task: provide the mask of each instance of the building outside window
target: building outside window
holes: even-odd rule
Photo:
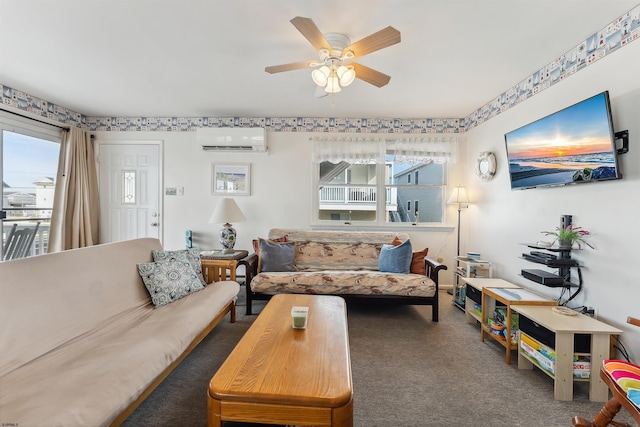
[[[16,229],[38,227],[33,246],[30,250],[30,255],[46,253],[51,214],[53,204],[60,146],[60,129],[55,127],[30,121],[23,122],[19,119],[3,115],[0,118],[0,175],[2,179],[2,213],[0,219],[2,234],[2,248],[4,248],[9,233],[16,223]]]

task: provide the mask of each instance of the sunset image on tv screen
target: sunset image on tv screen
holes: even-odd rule
[[[584,181],[610,179],[617,177],[616,163],[607,97],[605,92],[595,96],[509,133],[505,135],[509,163],[512,188],[533,187],[549,185],[558,185]]]

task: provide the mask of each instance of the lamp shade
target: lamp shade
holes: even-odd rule
[[[238,206],[234,199],[230,198],[223,198],[219,204],[217,205],[208,222],[211,223],[235,223],[237,222],[246,221],[246,218]]]
[[[353,66],[345,67],[347,66],[340,66],[337,71],[337,75],[340,80],[340,86],[345,87],[352,83],[356,76]]]
[[[452,204],[469,204],[471,203],[467,195],[466,188],[463,186],[458,186],[454,188],[454,189],[452,194],[447,203]]]
[[[327,83],[327,80],[329,76],[330,72],[329,68],[326,65],[312,71],[312,78],[315,83],[319,86],[325,87]]]
[[[333,72],[331,76],[328,79],[327,84],[324,90],[328,93],[337,93],[341,91],[341,87],[340,86],[338,77],[336,76],[334,72]]]

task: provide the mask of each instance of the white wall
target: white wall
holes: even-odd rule
[[[128,142],[161,140],[163,144],[163,187],[184,188],[184,195],[163,196],[163,246],[168,249],[182,248],[185,244],[185,230],[192,229],[194,245],[204,249],[221,248],[216,235],[222,224],[209,224],[208,219],[222,196],[211,194],[211,163],[251,163],[251,195],[234,197],[248,221],[232,224],[239,234],[235,248],[249,249],[253,238],[266,237],[270,228],[292,228],[311,229],[313,191],[311,166],[312,144],[309,133],[289,133],[271,132],[267,133],[268,153],[245,153],[203,152],[194,132],[96,132],[96,143],[119,141]],[[409,234],[416,249],[429,248],[429,256],[435,258],[442,257],[445,264],[452,266],[452,260],[455,255],[457,235],[454,228],[457,220],[457,212],[453,206],[447,206],[446,211],[447,224],[442,227],[419,228],[408,225],[392,228]],[[460,161],[450,169],[450,181],[455,185],[461,182],[464,162]],[[441,283],[451,286],[453,276],[451,269],[441,275]],[[348,229],[358,229],[353,226]]]
[[[472,248],[482,253],[483,257],[495,262],[497,276],[555,298],[559,298],[559,291],[531,282],[519,275],[522,268],[540,268],[518,257],[529,249],[519,243],[536,241],[544,237],[540,232],[558,227],[561,214],[571,214],[575,225],[581,226],[594,234],[590,240],[596,248],[573,252],[572,256],[583,264],[584,290],[569,306],[589,305],[596,308],[599,319],[625,330],[621,340],[636,362],[640,359],[640,330],[625,323],[627,316],[640,317],[640,282],[634,269],[640,265],[640,228],[639,224],[640,198],[640,77],[640,43],[633,43],[474,129],[467,133],[467,159],[476,159],[481,151],[493,151],[497,157],[498,169],[494,180],[488,183],[480,181],[472,172],[472,160],[467,168],[466,181],[470,194],[478,202],[469,209],[470,222],[469,241]],[[623,180],[563,187],[511,191],[510,187],[504,137],[505,133],[605,90],[610,92],[615,131],[628,129],[630,134],[630,152],[620,157],[623,176]]]

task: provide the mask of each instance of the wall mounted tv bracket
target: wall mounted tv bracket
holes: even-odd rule
[[[622,140],[622,147],[617,149],[617,154],[624,154],[628,152],[629,150],[629,134],[628,130],[622,130],[624,131],[615,132],[614,135],[616,141],[618,140]]]

